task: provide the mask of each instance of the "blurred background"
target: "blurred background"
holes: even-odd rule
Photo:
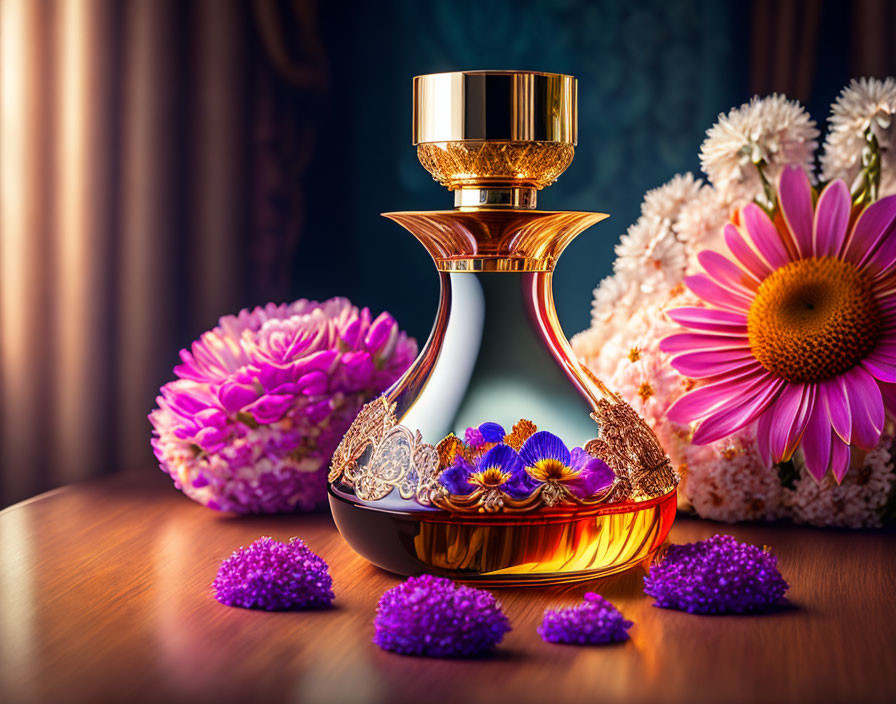
[[[704,132],[718,115],[758,94],[779,91],[802,101],[822,124],[832,102],[851,77],[896,74],[896,5],[888,0],[759,0],[748,2],[709,0],[388,0],[353,3],[307,0],[0,0],[0,507],[63,483],[110,472],[153,467],[146,416],[183,348],[224,314],[264,302],[346,295],[359,305],[390,312],[423,343],[435,311],[438,283],[428,256],[412,237],[378,215],[381,211],[451,208],[452,199],[419,165],[410,142],[411,79],[414,74],[477,68],[515,68],[570,73],[579,78],[579,143],[574,162],[556,185],[539,195],[540,208],[599,210],[613,215],[572,244],[557,268],[555,295],[567,335],[588,326],[591,290],[610,271],[616,239],[636,218],[643,193],[681,171],[699,171],[698,153]]]

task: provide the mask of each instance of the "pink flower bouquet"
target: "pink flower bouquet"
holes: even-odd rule
[[[892,416],[896,411],[896,191],[892,116],[896,111],[896,80],[853,81],[834,105],[822,155],[820,183],[813,169],[819,132],[801,106],[780,96],[754,100],[722,117],[709,132],[700,156],[709,184],[684,174],[645,196],[641,219],[622,237],[612,275],[595,292],[592,328],[573,338],[573,347],[586,364],[631,402],[652,425],[684,477],[683,502],[704,517],[728,521],[789,518],[813,524],[856,527],[881,525],[895,485]]]
[[[319,303],[302,299],[282,306],[271,304],[220,318],[218,326],[202,335],[189,350],[181,350],[182,363],[173,370],[178,378],[162,387],[156,408],[149,417],[154,429],[153,448],[162,469],[172,476],[176,486],[193,499],[213,509],[243,513],[269,513],[311,509],[325,498],[326,470],[331,454],[363,404],[386,389],[403,373],[417,354],[416,342],[400,331],[395,320],[386,312],[373,320],[367,308],[360,310],[342,297]]]

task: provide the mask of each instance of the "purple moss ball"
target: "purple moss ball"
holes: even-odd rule
[[[700,542],[670,546],[664,556],[652,565],[644,581],[644,592],[655,599],[655,606],[701,614],[754,612],[765,610],[785,603],[784,595],[789,586],[777,569],[777,557],[767,549],[736,541],[731,535],[717,535]]]
[[[487,591],[457,584],[446,578],[424,575],[413,577],[384,593],[379,601],[375,622],[374,642],[382,649],[408,655],[435,657],[469,657],[483,654],[501,642],[505,633],[511,630],[508,620],[494,596]]]
[[[613,604],[596,593],[589,592],[584,595],[584,603],[570,608],[545,611],[543,621],[537,632],[545,641],[551,643],[579,645],[602,644],[624,641],[629,638],[628,630],[634,623],[627,621]]]
[[[263,536],[247,547],[242,547],[221,563],[213,586],[215,597],[220,603],[230,606],[271,611],[322,608],[330,605],[334,597],[327,563],[307,547],[301,539],[293,538],[286,544]]]

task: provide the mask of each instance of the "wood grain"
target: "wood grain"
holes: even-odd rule
[[[641,573],[637,570],[596,582],[568,587],[497,591],[514,628],[494,656],[484,660],[451,661],[410,658],[383,652],[371,644],[373,613],[380,594],[399,580],[367,564],[344,544],[327,515],[237,518],[218,515],[179,495],[161,474],[70,486],[0,512],[0,699],[4,702],[389,702],[625,702],[896,702],[896,614],[896,534],[854,533],[779,526],[730,526],[679,518],[670,534],[674,543],[700,539],[721,531],[776,549],[794,608],[763,616],[720,617],[694,616],[654,608],[641,591]],[[335,608],[324,612],[264,613],[221,607],[208,589],[220,561],[236,548],[264,534],[283,540],[297,534],[330,562],[335,583]],[[575,603],[590,588],[611,599],[634,624],[631,642],[601,649],[545,645],[534,632],[545,607]]]

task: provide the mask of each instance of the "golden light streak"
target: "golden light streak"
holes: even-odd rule
[[[36,193],[39,173],[39,157],[36,149],[38,116],[37,88],[39,75],[34,42],[38,7],[26,0],[8,0],[0,4],[0,387],[3,391],[1,413],[5,421],[0,436],[0,466],[9,469],[2,478],[9,498],[24,498],[33,484],[28,474],[17,472],[12,468],[32,466],[36,451],[33,417],[38,413],[39,400],[35,391],[31,359],[35,345],[34,322],[39,272],[35,264],[39,255],[40,231],[39,201]]]
[[[107,275],[102,260],[103,195],[108,185],[103,178],[108,146],[102,121],[104,112],[100,89],[106,76],[101,57],[105,11],[103,3],[63,0],[58,7],[58,71],[60,89],[57,113],[58,147],[55,167],[58,215],[55,239],[58,267],[56,274],[56,310],[64,311],[57,321],[58,337],[55,346],[57,356],[55,450],[66,481],[76,480],[97,472],[96,424],[100,422],[94,406],[100,397],[96,390],[102,383],[104,345],[96,343],[94,338],[103,334],[102,326],[104,279]]]

